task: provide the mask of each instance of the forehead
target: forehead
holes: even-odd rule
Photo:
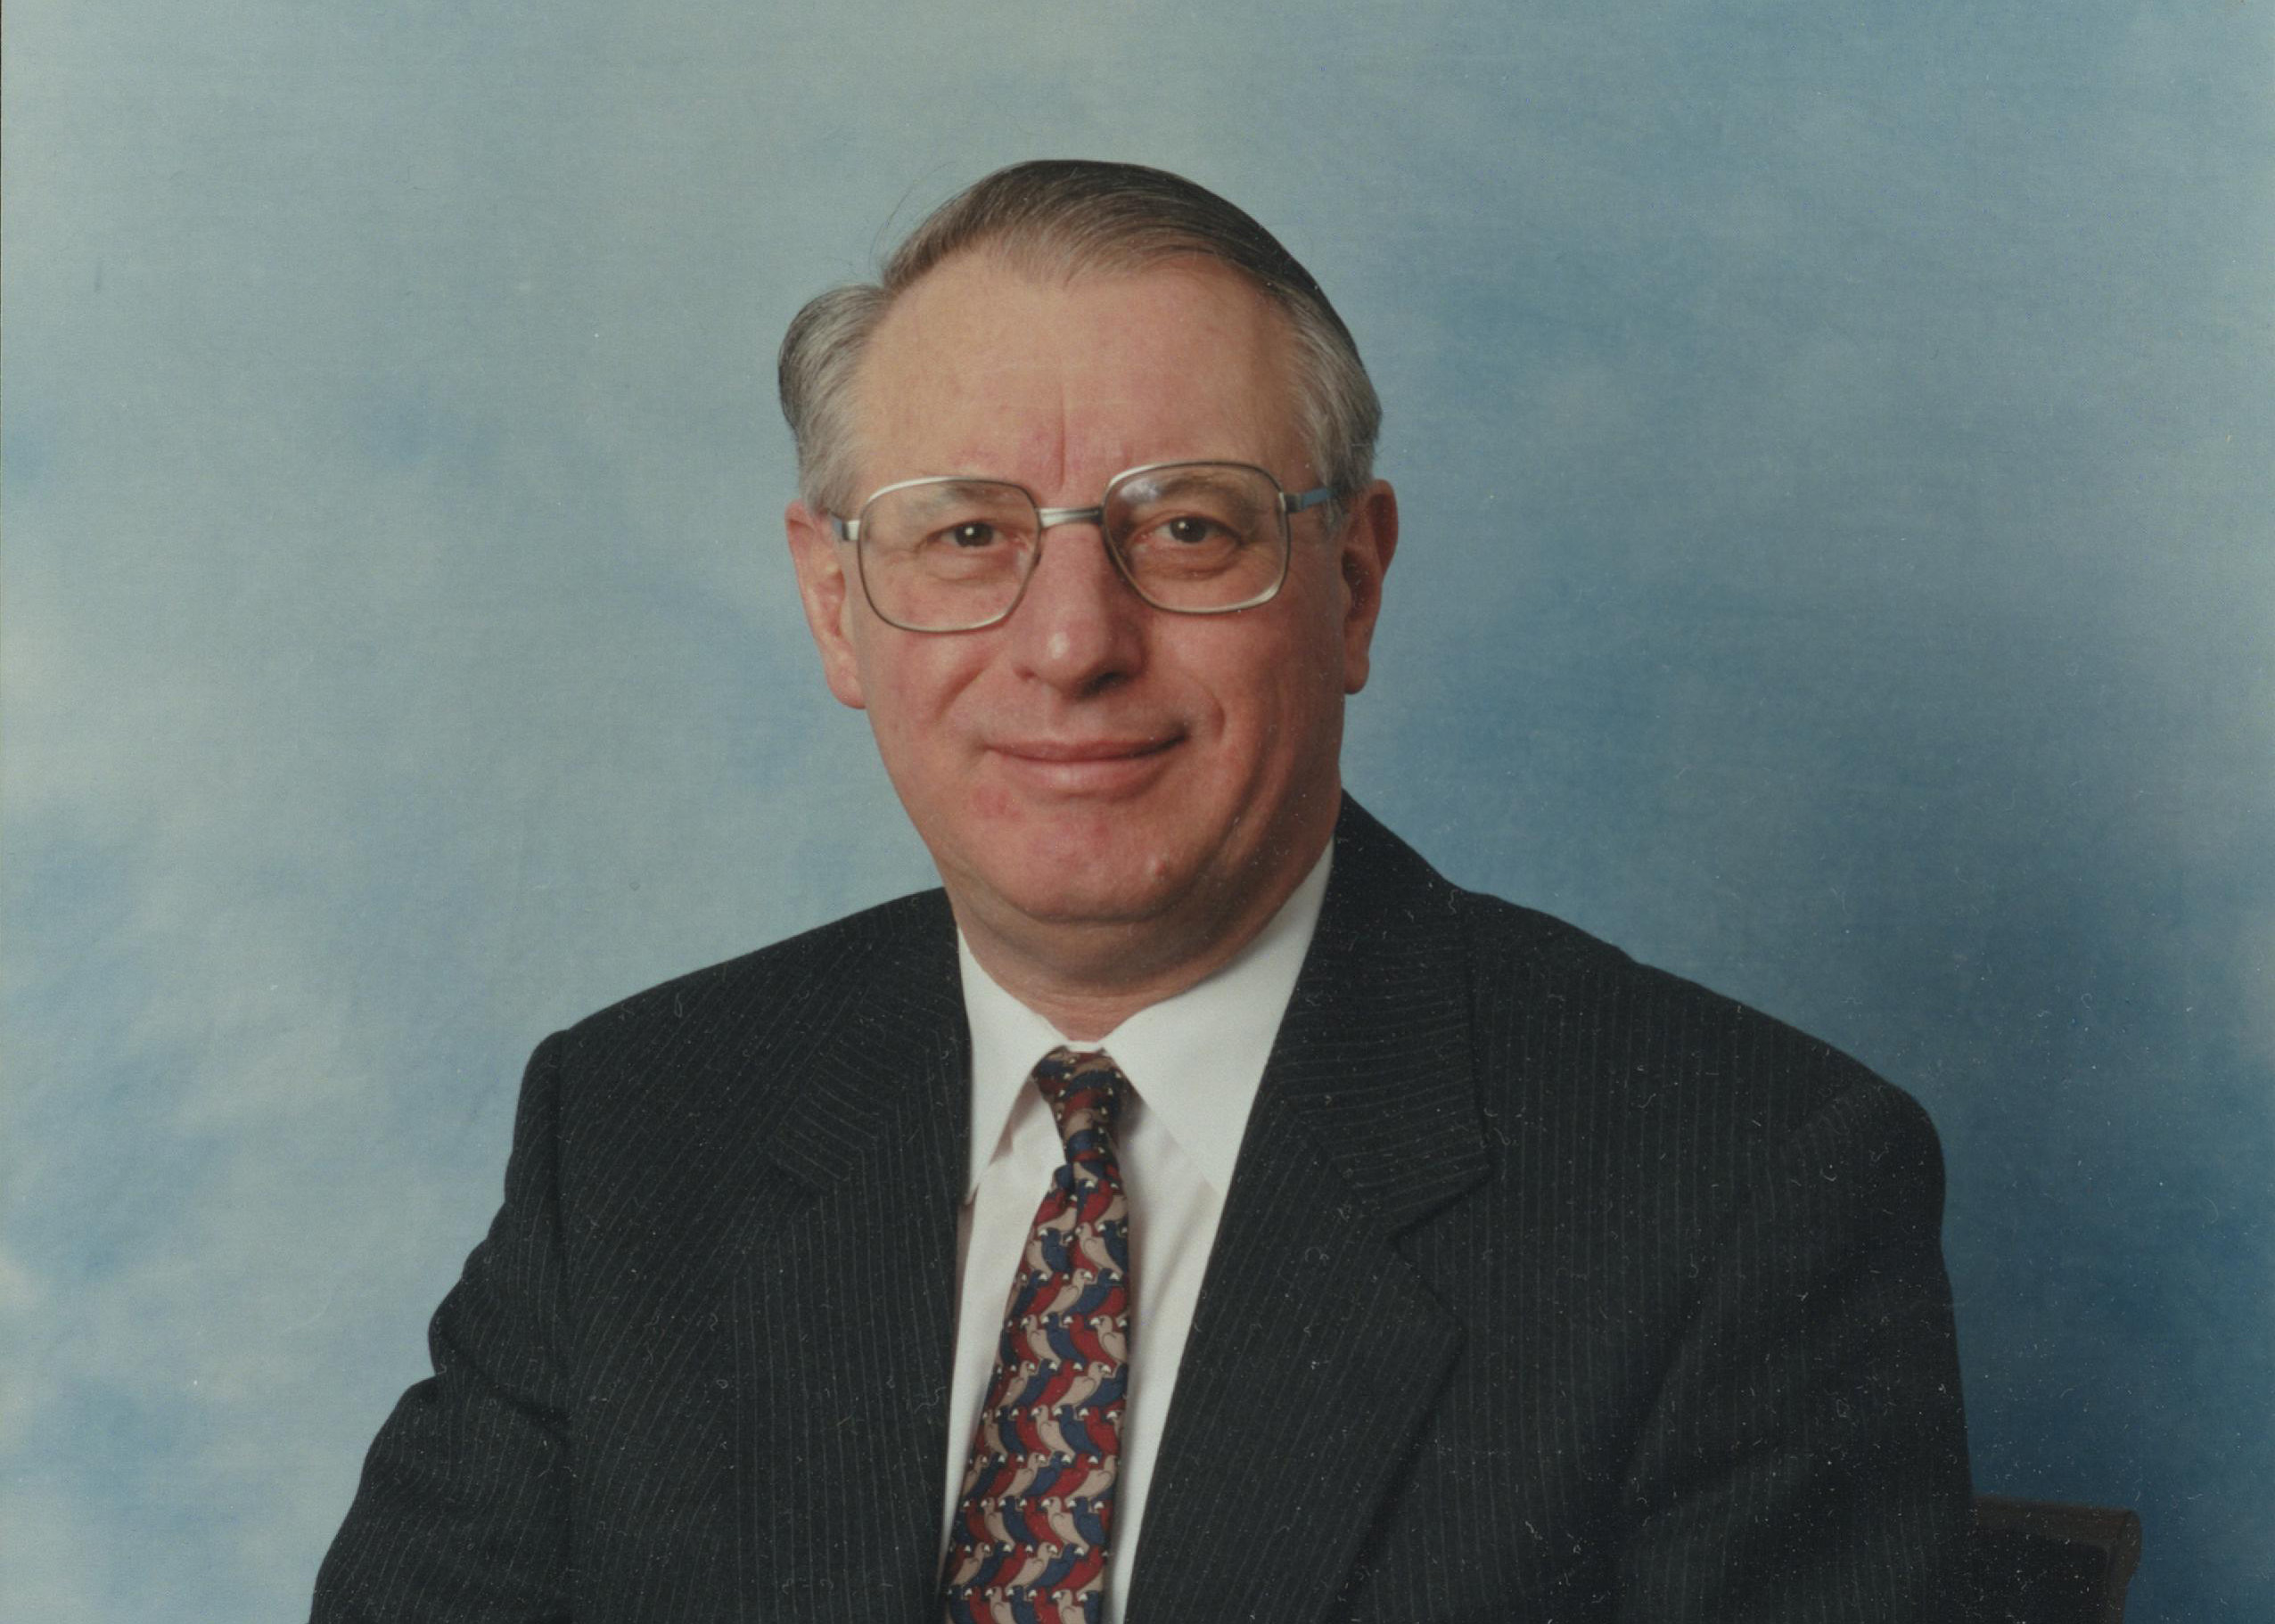
[[[948,259],[900,295],[873,334],[855,378],[852,419],[861,489],[925,474],[972,473],[1018,479],[1046,497],[1091,486],[1135,463],[1198,457],[1257,463],[1294,489],[1310,480],[1299,435],[1289,324],[1277,307],[1241,275],[1204,258],[1179,258],[1131,273],[1038,277],[982,252]]]

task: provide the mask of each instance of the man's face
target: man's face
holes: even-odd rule
[[[1146,605],[1118,574],[1095,525],[1051,529],[1023,598],[1007,621],[973,633],[912,634],[881,621],[862,597],[850,548],[800,504],[787,515],[801,588],[834,693],[868,712],[884,766],[941,873],[966,931],[1024,940],[1070,926],[1123,938],[1132,951],[1203,952],[1211,932],[1252,931],[1294,885],[1326,840],[1337,811],[1343,701],[1364,683],[1381,577],[1395,539],[1395,505],[1379,484],[1365,494],[1339,537],[1317,511],[1293,518],[1294,555],[1285,586],[1269,604],[1218,616],[1176,615]],[[901,296],[875,334],[858,376],[854,407],[858,493],[917,476],[961,475],[1015,480],[1047,507],[1095,505],[1113,475],[1140,463],[1190,459],[1253,463],[1294,492],[1318,482],[1300,434],[1284,319],[1244,278],[1199,258],[1131,275],[1035,281],[981,251],[948,260]]]

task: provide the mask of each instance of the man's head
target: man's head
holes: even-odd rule
[[[1038,160],[998,170],[948,201],[920,224],[888,258],[877,282],[834,288],[809,301],[794,318],[781,348],[777,374],[781,402],[797,447],[801,496],[818,512],[853,504],[865,492],[850,488],[858,439],[849,397],[867,342],[892,303],[938,265],[961,253],[985,248],[1037,277],[1064,279],[1103,274],[1133,275],[1173,258],[1211,258],[1244,276],[1282,312],[1289,326],[1299,412],[1309,451],[1339,503],[1354,495],[1369,481],[1381,408],[1350,332],[1309,271],[1254,219],[1223,198],[1175,175],[1142,166],[1081,160]]]
[[[867,711],[890,776],[939,866],[967,938],[990,972],[1064,1025],[1106,1024],[1213,970],[1268,920],[1323,848],[1336,815],[1343,700],[1363,684],[1383,573],[1396,541],[1395,500],[1367,470],[1377,411],[1347,332],[1302,268],[1244,214],[1175,176],[1122,166],[1047,163],[1004,171],[942,208],[891,258],[883,287],[826,293],[799,316],[784,348],[784,406],[800,437],[802,496],[785,515],[802,595],[833,693]],[[1006,618],[973,631],[911,631],[880,616],[860,574],[875,559],[875,524],[849,542],[833,521],[855,521],[872,494],[903,480],[947,478],[1015,483],[1042,508],[1093,509],[1114,476],[1140,464],[1193,461],[1252,465],[1290,494],[1326,486],[1336,500],[1288,515],[1285,581],[1269,600],[1223,613],[1173,613],[1139,596],[1126,535],[1119,567],[1096,517],[1064,521],[1023,552],[1025,589]],[[969,522],[928,540],[957,571],[978,567],[1002,536]]]

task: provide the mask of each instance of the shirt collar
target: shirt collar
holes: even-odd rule
[[[1036,1061],[1056,1046],[1108,1050],[1135,1091],[1220,1195],[1228,1189],[1246,1120],[1317,923],[1325,894],[1333,847],[1332,842],[1263,930],[1225,965],[1195,986],[1134,1013],[1101,1039],[1075,1044],[1001,987],[977,961],[958,930],[958,950],[972,1054],[972,1123],[966,1199],[998,1152]]]

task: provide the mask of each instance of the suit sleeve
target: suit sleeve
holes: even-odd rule
[[[1808,1624],[1819,1620],[1944,1620],[1953,1616],[1972,1508],[1951,1299],[1940,1247],[1942,1174],[1940,1149],[1926,1114],[1901,1093],[1863,1073],[1772,1148],[1702,1266],[1704,1280],[1625,1483],[1631,1532],[1619,1559],[1622,1619]]]
[[[501,1210],[431,1323],[429,1341],[434,1374],[407,1390],[371,1447],[355,1499],[316,1579],[313,1624],[419,1620],[423,1624],[551,1620],[569,1618],[570,1407],[563,1359],[562,1256],[556,1196],[556,1123],[560,1039],[556,1034],[534,1054],[523,1082]]]

